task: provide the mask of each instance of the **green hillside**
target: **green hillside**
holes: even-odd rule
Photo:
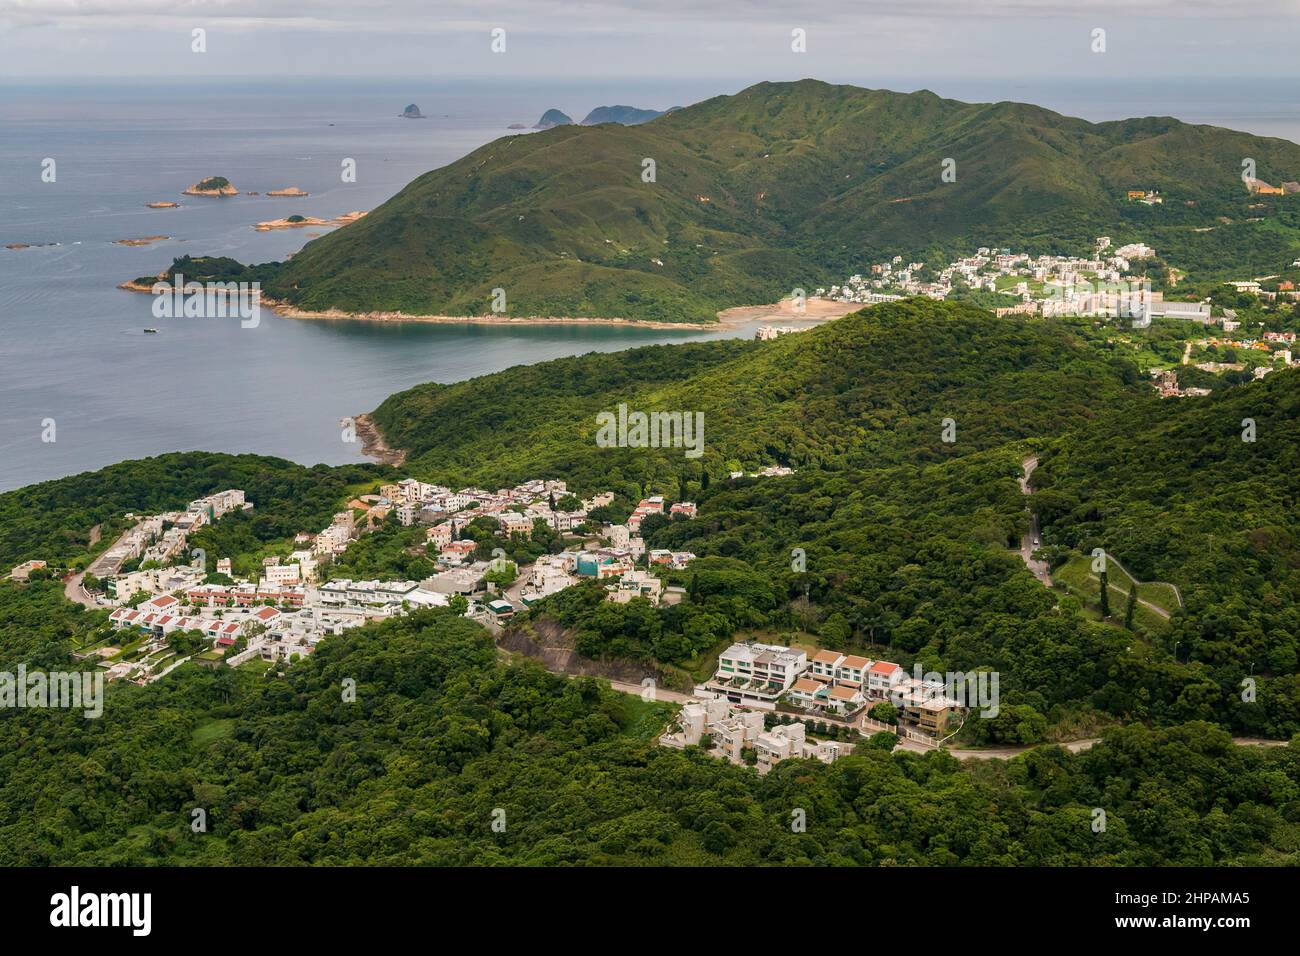
[[[1060,722],[1078,707],[1141,719],[1211,719],[1257,733],[1292,733],[1300,724],[1300,667],[1294,635],[1300,633],[1295,468],[1300,442],[1292,413],[1300,371],[1281,372],[1206,400],[1161,401],[1129,363],[1075,337],[1067,323],[999,319],[968,306],[912,300],[871,308],[811,331],[765,343],[720,343],[565,359],[451,385],[420,386],[389,398],[374,414],[391,443],[411,451],[408,468],[438,481],[489,484],[543,474],[561,474],[583,493],[609,488],[629,502],[650,490],[700,502],[700,518],[646,531],[647,544],[740,562],[715,567],[745,594],[741,607],[676,611],[656,623],[617,619],[610,610],[593,626],[580,605],[555,609],[589,650],[687,664],[738,629],[805,625],[795,600],[805,587],[830,644],[886,645],[896,658],[950,668],[997,666],[1012,700]],[[1134,630],[1096,623],[1088,589],[1052,594],[1032,579],[1010,547],[1026,529],[1025,503],[1014,481],[1031,446],[1043,459],[1035,479],[1045,547],[1060,559],[1103,546],[1143,581],[1172,582],[1187,599],[1185,611],[1172,606],[1164,589],[1140,595],[1172,612],[1135,615]],[[596,447],[597,414],[623,403],[631,409],[702,412],[705,425],[705,454],[689,460],[680,449]],[[777,463],[797,469],[792,479],[727,482],[726,475]],[[1263,683],[1258,706],[1242,706],[1238,684],[1252,666]],[[1259,443],[1242,446],[1239,423],[1252,408],[1262,430]],[[795,546],[808,553],[807,575],[789,570]],[[954,421],[957,441],[943,442],[943,419]],[[1127,594],[1112,594],[1121,621]]]
[[[1179,658],[1202,662],[1220,673],[1225,687],[1239,692],[1242,677],[1278,677],[1294,701],[1300,701],[1297,653],[1300,649],[1300,370],[1292,369],[1196,401],[1156,402],[1139,416],[1120,408],[1101,414],[1084,436],[1052,446],[1035,473],[1035,501],[1045,526],[1045,541],[1089,553],[1097,546],[1115,553],[1140,580],[1165,580],[1179,587],[1187,612],[1173,615],[1166,643],[1180,642]],[[1255,441],[1242,441],[1244,419],[1255,421]],[[1247,706],[1242,715],[1258,714]]]
[[[412,463],[456,480],[488,483],[556,471],[594,488],[616,472],[631,479],[713,475],[779,463],[800,469],[931,463],[1023,438],[1049,437],[1080,423],[1096,409],[1123,396],[1133,401],[1148,399],[1150,389],[1136,387],[1137,369],[1124,360],[1105,357],[1079,340],[1064,323],[998,318],[970,306],[915,299],[870,308],[807,332],[766,343],[725,342],[632,350],[616,357],[589,355],[522,367],[452,385],[422,385],[390,397],[373,414],[391,445],[409,450]],[[704,414],[705,446],[701,459],[687,459],[681,450],[597,448],[597,414],[621,403],[634,409],[687,410]],[[956,443],[942,441],[943,418],[956,422]]]
[[[365,218],[311,242],[288,262],[251,269],[268,293],[304,308],[462,315],[488,314],[495,288],[504,290],[506,315],[599,317],[710,322],[720,308],[775,300],[793,290],[836,282],[884,256],[954,256],[991,243],[1041,252],[1083,252],[1099,233],[1151,242],[1165,260],[1199,277],[1270,273],[1300,255],[1300,196],[1249,197],[1240,179],[1243,157],[1255,159],[1260,177],[1273,182],[1300,177],[1300,145],[1161,117],[1094,124],[1021,103],[966,104],[923,91],[907,94],[806,81],[761,84],[731,96],[717,97],[638,125],[561,126],[544,132],[500,139],[441,169],[424,174]],[[1128,189],[1158,189],[1165,203],[1150,207],[1125,200]],[[941,163],[956,162],[956,182],[941,182]],[[654,183],[641,178],[646,158],[655,161]]]
[[[701,752],[671,750],[640,739],[641,718],[667,719],[664,707],[613,693],[594,679],[551,676],[534,663],[502,662],[485,630],[442,610],[349,631],[276,677],[184,667],[156,686],[116,686],[102,721],[48,708],[0,721],[0,862],[6,866],[89,865],[409,866],[600,865],[764,866],[1296,864],[1297,748],[1235,747],[1222,729],[1199,723],[1166,730],[1125,727],[1085,754],[1042,749],[1010,763],[956,760],[944,754],[891,753],[868,744],[832,765],[791,759],[764,777]],[[1109,826],[1099,835],[1090,829],[1093,806],[1106,807]],[[807,809],[807,832],[791,832],[791,808]],[[356,701],[343,702],[337,687],[343,678],[356,680]],[[191,829],[193,807],[206,810],[207,831]]]
[[[867,740],[835,764],[789,760],[764,777],[699,752],[670,750],[649,742],[670,709],[502,656],[485,629],[447,611],[422,611],[327,638],[310,658],[270,672],[186,665],[154,685],[112,684],[102,721],[51,708],[14,711],[0,718],[0,857],[5,864],[342,864],[1127,865],[1296,864],[1300,748],[1234,747],[1227,732],[1287,738],[1300,730],[1300,634],[1299,369],[1195,399],[1159,400],[1133,367],[1063,323],[998,318],[967,306],[913,300],[872,308],[808,332],[767,342],[720,341],[572,358],[393,395],[375,414],[390,441],[413,452],[404,472],[429,480],[499,486],[525,477],[564,477],[575,491],[614,490],[611,518],[647,491],[698,502],[695,520],[646,519],[646,546],[691,551],[700,556],[669,579],[686,591],[680,605],[611,604],[597,586],[568,588],[523,616],[525,628],[545,616],[569,630],[579,651],[695,669],[730,640],[751,635],[844,649],[941,672],[987,668],[1000,673],[1000,714],[965,723],[958,745],[1016,745],[1100,735],[1101,743],[1081,754],[1044,746],[1007,762],[893,752]],[[392,480],[395,471],[374,466],[304,467],[272,458],[186,453],[133,462],[0,495],[0,558],[84,562],[90,526],[120,529],[122,511],[167,508],[230,485],[246,488],[257,507],[201,532],[208,553],[231,556],[321,525],[357,488]],[[1071,594],[1042,587],[1014,549],[1029,520],[1016,479],[1030,451],[1040,456],[1033,499],[1049,554],[1112,550],[1140,580],[1176,583],[1187,603],[1159,625],[1102,623]],[[0,662],[59,667],[106,626],[103,613],[69,605],[60,582],[39,571],[30,583],[0,582]],[[595,448],[595,415],[622,402],[639,409],[703,412],[706,454],[690,460],[679,449]],[[392,528],[368,536],[365,574],[389,575],[376,546]],[[786,478],[728,477],[775,461],[798,469]],[[808,833],[790,834],[789,808],[808,807]],[[207,809],[210,833],[190,830],[192,807]],[[1100,836],[1089,827],[1093,808],[1106,807],[1109,825]],[[1257,699],[1242,699],[1242,676],[1259,680]],[[1256,442],[1239,440],[1245,417],[1256,420]],[[499,807],[510,821],[503,834],[488,825]],[[356,701],[340,698],[342,679],[356,680]],[[956,442],[941,440],[943,418],[956,422]]]

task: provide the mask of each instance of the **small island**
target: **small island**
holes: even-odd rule
[[[573,125],[573,119],[560,110],[555,108],[546,110],[534,127],[536,129],[544,130],[563,125]]]
[[[296,187],[290,186],[283,189],[267,191],[266,195],[274,197],[298,197],[300,198],[309,196],[310,194]]]
[[[257,231],[269,231],[314,226],[342,226],[357,220],[366,215],[365,211],[352,211],[330,220],[298,215],[294,215],[280,219],[256,223],[253,228]]]
[[[225,177],[213,176],[205,179],[183,191],[185,195],[202,196],[215,196],[222,197],[238,195],[238,191]]]
[[[174,208],[179,208],[180,204],[173,201],[155,201],[146,204],[147,208],[155,209]]]
[[[421,119],[426,118],[419,108],[416,104],[409,104],[400,115],[401,118],[414,119]]]
[[[116,240],[113,243],[128,246],[144,246],[170,239],[170,236],[162,235],[157,235],[140,238]]]

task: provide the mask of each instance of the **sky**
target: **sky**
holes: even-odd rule
[[[596,3],[544,0],[489,2],[465,0],[0,0],[0,78],[66,80],[82,77],[373,76],[572,78],[668,77],[717,78],[733,88],[752,82],[806,77],[868,85],[881,78],[924,82],[927,78],[1016,76],[1029,81],[1081,77],[1257,77],[1264,82],[1290,81],[1300,93],[1300,0],[893,0],[887,4],[868,0],[618,0]],[[204,52],[193,51],[195,29],[206,30]],[[504,30],[504,51],[492,51],[494,29]],[[804,33],[805,51],[792,50],[795,29]],[[1104,31],[1104,52],[1096,51],[1098,30]]]

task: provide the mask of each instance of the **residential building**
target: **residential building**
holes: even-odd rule
[[[47,567],[46,561],[33,559],[22,563],[13,568],[9,576],[11,580],[20,581],[27,581],[30,577],[30,572]]]
[[[719,656],[717,671],[706,686],[706,690],[723,695],[734,704],[773,709],[777,699],[787,691],[808,665],[806,652],[799,649],[756,643],[738,643],[732,645]]]
[[[635,597],[646,597],[652,605],[658,606],[664,587],[663,581],[647,571],[636,569],[629,569],[622,574],[615,584],[608,585],[606,589],[609,593],[607,600],[617,603],[626,603]]]
[[[877,661],[868,668],[867,675],[867,697],[873,700],[884,700],[889,694],[890,690],[894,684],[906,676],[902,667],[894,663],[885,661]]]

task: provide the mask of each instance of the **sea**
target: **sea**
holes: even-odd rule
[[[538,83],[534,80],[475,82],[421,79],[217,79],[0,81],[0,491],[164,452],[195,449],[272,454],[307,464],[363,461],[359,444],[341,441],[340,419],[372,409],[393,392],[424,382],[451,382],[566,355],[729,336],[753,337],[758,322],[718,331],[570,325],[505,326],[291,320],[264,311],[255,329],[233,320],[155,319],[150,296],[117,289],[124,280],[157,273],[179,255],[230,256],[246,263],[279,260],[297,251],[322,228],[257,232],[254,223],[299,214],[323,219],[377,207],[413,179],[503,135],[523,135],[546,109],[558,107],[578,121],[597,105],[625,104],[662,109],[741,89],[714,79]],[[1166,115],[1300,141],[1300,111],[1291,84],[1189,79],[1042,83],[988,80],[898,81],[866,76],[841,81],[904,90],[921,88],[968,101],[1028,101],[1096,121],[1139,115]],[[227,177],[242,193],[227,199],[184,197],[183,189],[213,174]],[[309,193],[308,198],[270,198],[264,193],[293,185]],[[118,242],[158,235],[171,238],[139,247]],[[356,182],[343,182],[342,162],[355,160]],[[399,118],[409,103],[417,104],[426,119]],[[176,209],[148,209],[153,201],[181,202]]]

